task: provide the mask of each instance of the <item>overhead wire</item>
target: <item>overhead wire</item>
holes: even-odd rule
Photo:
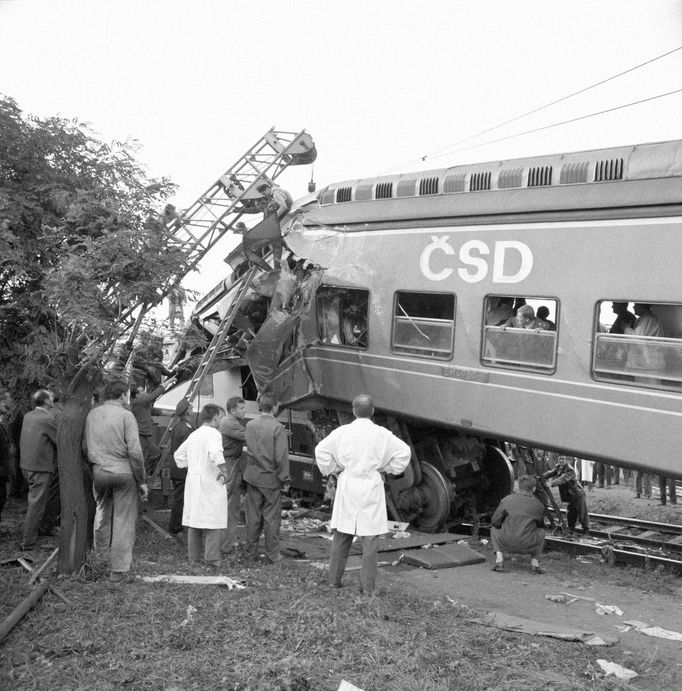
[[[466,142],[524,118],[602,85],[620,77],[682,50],[682,46],[680,46],[648,60],[574,92],[538,107],[481,131],[435,151],[422,157],[422,161]]]
[[[477,147],[466,147],[450,152],[450,150],[462,144],[489,133],[504,126],[520,120],[538,112],[602,85],[682,50],[682,46],[677,47],[595,83],[519,115],[462,139],[426,155],[404,162],[400,167],[418,161],[423,162],[430,158],[441,158],[444,152],[455,153]],[[573,119],[563,122],[510,136],[486,142],[492,143],[516,136],[520,136],[551,127],[557,126],[573,121]],[[610,111],[606,110],[592,115],[598,115]],[[591,116],[582,116],[579,120]],[[389,171],[400,166],[393,166]],[[658,99],[664,95],[653,97]],[[619,106],[617,109],[627,106]]]
[[[432,156],[432,158],[439,158],[445,156],[449,156],[454,154],[507,140],[567,124],[612,112],[662,98],[682,92],[682,88],[674,90],[610,108],[558,122],[505,136],[464,147],[444,153]]]

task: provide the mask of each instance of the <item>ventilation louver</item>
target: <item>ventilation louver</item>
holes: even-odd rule
[[[624,162],[622,158],[620,159],[615,159],[600,161],[596,163],[594,182],[605,181],[619,180],[623,178],[623,172]]]
[[[515,188],[522,187],[523,183],[523,168],[517,168],[513,169],[507,169],[503,170],[499,173],[497,187],[500,189]]]
[[[381,199],[392,198],[393,194],[393,182],[385,182],[383,183],[377,183],[375,190],[375,199]]]
[[[571,184],[584,183],[588,182],[589,164],[588,160],[583,162],[569,163],[562,166],[560,174],[560,184]]]
[[[528,172],[528,181],[527,183],[528,187],[543,186],[549,186],[552,182],[552,166],[541,166],[539,167],[530,168]]]
[[[357,186],[355,190],[355,201],[372,200],[372,184],[365,183]]]
[[[397,197],[415,196],[416,179],[405,179],[398,182],[397,191]]]
[[[446,176],[443,182],[443,193],[451,193],[464,192],[466,188],[466,173],[459,173]]]
[[[439,188],[439,179],[436,177],[429,178],[424,178],[420,180],[419,187],[419,195],[422,196],[438,194]]]
[[[352,187],[345,187],[343,188],[338,188],[336,191],[336,203],[350,202],[352,198]]]
[[[321,191],[318,197],[320,205],[324,205],[335,203],[336,191],[332,189],[326,188],[325,190]]]
[[[477,191],[490,190],[491,186],[491,172],[481,172],[472,174],[470,180],[470,191]]]

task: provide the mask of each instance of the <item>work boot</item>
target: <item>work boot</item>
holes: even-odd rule
[[[540,566],[531,565],[530,572],[531,574],[536,575],[540,575],[546,573],[546,569]]]
[[[126,572],[121,572],[111,571],[109,578],[109,582],[114,584],[123,582],[126,576]]]
[[[497,562],[491,566],[491,571],[501,572],[505,572],[505,570],[503,562]]]

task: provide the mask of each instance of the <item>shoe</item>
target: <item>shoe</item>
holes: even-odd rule
[[[491,566],[491,571],[498,572],[505,572],[504,564],[499,562],[497,562]]]
[[[660,501],[659,504],[661,506],[666,506],[666,501]]]
[[[536,575],[540,575],[546,573],[546,569],[540,566],[531,565],[530,572],[531,574]]]
[[[126,576],[126,572],[118,572],[112,571],[108,579],[110,583],[122,583]]]
[[[636,493],[635,497],[636,499],[640,499],[641,497],[641,493]]]

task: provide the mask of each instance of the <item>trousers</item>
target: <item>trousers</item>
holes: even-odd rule
[[[136,482],[133,475],[114,473],[101,470],[98,466],[94,466],[93,491],[96,503],[96,510],[94,524],[94,550],[97,555],[109,560],[110,570],[114,572],[126,572],[130,570],[135,537],[138,512],[138,494]]]
[[[567,512],[567,522],[569,530],[574,531],[578,521],[581,525],[582,531],[586,535],[589,531],[589,522],[586,498],[583,496],[572,500],[568,503]]]
[[[340,587],[343,574],[345,570],[350,550],[353,540],[353,535],[336,530],[333,535],[329,567],[329,586]],[[362,544],[361,591],[367,594],[373,593],[375,586],[377,571],[377,552],[379,535],[372,536],[359,536]]]
[[[281,490],[277,488],[270,488],[260,487],[247,483],[247,492],[245,501],[247,552],[250,557],[255,558],[258,553],[258,547],[261,533],[264,533],[265,541],[265,556],[273,563],[281,560],[279,537],[281,518]]]
[[[226,458],[227,479],[226,486],[228,505],[228,514],[227,527],[224,532],[221,542],[221,551],[227,552],[238,542],[237,537],[237,527],[239,522],[239,518],[241,505],[241,488],[243,473],[239,465],[239,459],[230,458]]]
[[[23,474],[28,486],[28,504],[24,527],[22,543],[23,547],[32,547],[36,543],[38,532],[44,516],[48,501],[49,495],[49,490],[52,479],[53,473],[47,472],[33,471],[23,470]]]
[[[659,481],[660,497],[661,503],[666,504],[666,489],[670,490],[669,491],[669,499],[672,504],[677,504],[676,487],[675,480],[671,478],[667,478],[664,476],[659,476]]]
[[[143,453],[146,476],[150,478],[161,456],[161,450],[154,435],[141,435],[139,437],[142,453]]]
[[[648,474],[638,470],[635,475],[635,488],[636,496],[641,496],[643,490],[646,498],[651,498],[651,492],[652,492],[650,476]]]
[[[182,517],[184,506],[184,495],[186,479],[186,475],[182,476],[174,476],[171,478],[173,487],[172,494],[172,502],[169,520],[168,529],[169,534],[175,535],[183,531],[182,521]]]
[[[188,556],[190,563],[202,561],[202,555],[204,560],[207,564],[217,565],[220,561],[220,542],[223,530],[221,529],[207,529],[188,527],[187,532]]]

